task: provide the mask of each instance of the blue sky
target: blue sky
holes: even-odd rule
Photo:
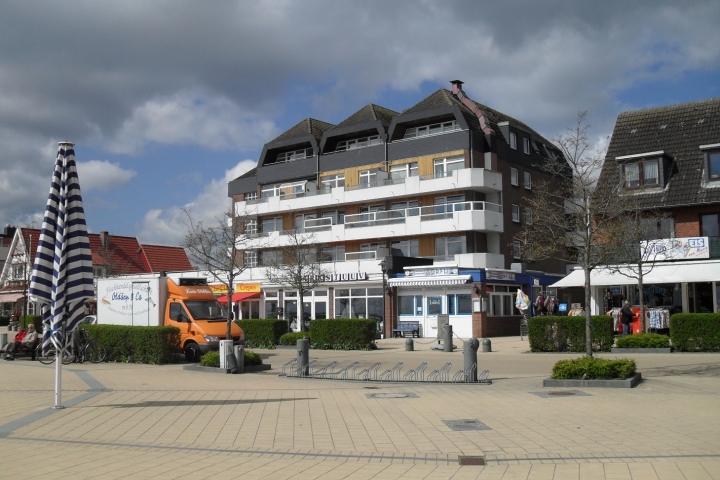
[[[720,96],[720,10],[716,1],[624,1],[582,2],[511,0],[500,2],[461,0],[446,2],[411,0],[348,2],[318,1],[113,1],[17,2],[0,1],[0,223],[40,227],[58,140],[74,141],[89,230],[136,236],[145,243],[178,244],[184,235],[182,208],[190,208],[198,218],[211,218],[229,207],[226,183],[254,166],[264,143],[308,116],[336,124],[371,101],[400,112],[456,78],[463,80],[469,97],[521,120],[551,139],[572,124],[578,111],[587,110],[597,148],[604,148],[618,112]]]

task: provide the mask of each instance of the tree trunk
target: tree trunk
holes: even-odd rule
[[[645,319],[645,311],[644,297],[643,274],[643,266],[642,261],[639,265],[638,285],[639,291],[639,298],[641,321],[641,332],[646,332]]]
[[[586,341],[586,356],[593,357],[592,346],[592,335],[591,302],[591,283],[590,278],[591,270],[587,268],[584,270],[585,276],[585,319]]]
[[[233,295],[232,286],[232,281],[229,281],[227,289],[227,323],[226,340],[232,340],[231,329],[231,325],[233,320],[232,315],[233,317],[232,306],[232,293]]]

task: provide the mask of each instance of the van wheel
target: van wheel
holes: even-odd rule
[[[185,347],[184,352],[187,362],[197,362],[200,360],[201,354],[199,347],[196,343],[190,341]]]

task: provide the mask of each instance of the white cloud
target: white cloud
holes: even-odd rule
[[[139,227],[138,238],[144,243],[152,243],[172,245],[179,245],[185,236],[187,219],[183,209],[188,210],[192,215],[194,221],[203,221],[209,224],[216,222],[231,206],[231,201],[226,192],[228,183],[256,166],[256,161],[250,160],[243,160],[230,169],[226,170],[223,178],[215,179],[205,186],[201,192],[193,201],[181,206],[177,206],[165,209],[152,209],[146,213]]]
[[[132,170],[126,170],[122,168],[116,163],[112,163],[108,161],[95,160],[91,160],[86,162],[76,162],[80,184],[82,191],[105,190],[116,188],[123,185],[136,176],[136,172]]]
[[[178,145],[196,145],[216,150],[234,149],[245,150],[258,147],[277,130],[274,123],[263,119],[258,115],[244,111],[231,101],[221,96],[210,96],[192,92],[179,92],[169,97],[155,98],[134,109],[133,113],[123,124],[109,146],[109,150],[115,153],[133,154],[138,152],[148,142]]]

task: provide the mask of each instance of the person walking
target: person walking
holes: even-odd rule
[[[633,318],[633,313],[629,301],[626,300],[623,305],[621,312],[621,320],[623,331],[623,335],[631,335],[632,333],[631,325]]]

